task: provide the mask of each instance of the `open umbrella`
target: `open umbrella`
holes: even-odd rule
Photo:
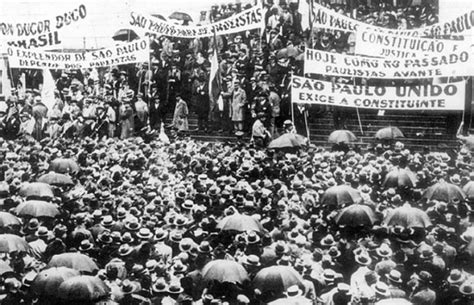
[[[38,182],[41,182],[46,183],[50,185],[57,186],[70,186],[74,185],[74,183],[70,177],[64,174],[62,174],[54,172],[49,172],[49,173],[42,175],[38,180]]]
[[[383,220],[382,223],[383,226],[401,226],[405,228],[414,228],[412,227],[425,228],[431,226],[431,222],[427,214],[423,211],[417,208],[412,208],[409,204],[405,204],[402,206],[394,209],[388,212],[388,213]]]
[[[81,272],[94,273],[98,268],[95,262],[89,257],[83,254],[76,252],[70,252],[66,253],[58,254],[52,257],[48,264],[48,267],[66,267],[74,269]]]
[[[70,268],[64,267],[54,267],[52,268],[46,269],[37,274],[33,281],[31,288],[34,293],[38,296],[43,297],[52,297],[56,298],[58,295],[58,289],[61,284],[66,280],[73,277],[80,275],[79,271]]]
[[[30,247],[28,243],[24,239],[17,235],[11,234],[0,234],[0,253],[24,252],[28,252],[30,251]]]
[[[79,172],[80,168],[76,161],[73,160],[68,158],[59,158],[50,162],[49,167],[49,171],[52,171],[63,174],[73,174]]]
[[[19,204],[15,209],[15,213],[20,216],[43,217],[56,217],[59,213],[58,207],[54,204],[49,202],[37,200],[29,200]]]
[[[403,138],[404,136],[400,129],[396,127],[386,127],[377,131],[374,137],[377,139],[388,139]]]
[[[118,41],[125,41],[129,42],[139,38],[139,37],[135,31],[128,29],[121,29],[114,33],[114,34],[112,37],[113,40]]]
[[[357,137],[350,131],[346,130],[335,130],[329,135],[328,140],[329,143],[337,144],[342,143],[351,143],[355,141],[357,141]]]
[[[174,12],[167,18],[171,19],[180,20],[184,22],[192,22],[193,20],[191,16],[189,14],[181,12]]]
[[[331,207],[343,207],[355,203],[362,203],[362,198],[359,191],[347,185],[338,185],[328,188],[323,195],[321,202],[323,206]]]
[[[307,144],[307,138],[298,134],[292,133],[286,133],[273,140],[269,143],[268,148],[272,149],[293,148],[297,147],[306,146]]]
[[[263,232],[264,228],[258,220],[253,217],[246,215],[238,213],[231,215],[224,218],[218,223],[217,227],[223,231],[236,231],[241,232],[250,231]]]
[[[0,226],[1,228],[11,226],[17,225],[21,225],[21,223],[19,219],[15,216],[10,213],[6,212],[0,212]]]
[[[400,187],[398,188],[407,187],[411,188],[416,185],[417,181],[416,175],[411,170],[397,168],[392,170],[387,174],[385,179],[383,185],[386,188],[395,188]]]
[[[61,300],[75,302],[82,302],[87,303],[100,301],[108,298],[110,294],[110,289],[105,282],[98,277],[82,275],[69,278],[62,283],[60,285],[58,289],[58,295]]]
[[[442,179],[441,181],[427,188],[423,194],[423,198],[425,198],[428,200],[437,200],[447,202],[451,202],[455,199],[459,199],[461,202],[466,196],[460,187],[454,184],[449,183]]]
[[[376,216],[373,210],[369,206],[365,205],[358,204],[354,204],[347,207],[340,211],[338,215],[336,216],[335,220],[338,225],[343,225],[351,227],[368,226],[372,226],[376,220]]]
[[[248,274],[244,267],[235,261],[219,259],[218,260],[214,260],[206,264],[203,269],[202,273],[204,280],[214,280],[219,282],[240,283],[248,279]]]
[[[253,286],[258,289],[262,292],[273,291],[279,293],[287,290],[291,286],[296,285],[300,286],[300,288],[304,287],[303,283],[303,279],[299,273],[292,267],[276,265],[261,269],[256,275],[253,281]]]
[[[462,189],[468,199],[472,201],[473,199],[474,201],[474,181],[471,180],[464,185]]]
[[[21,186],[19,190],[19,195],[26,198],[27,199],[50,199],[54,198],[54,195],[50,185],[46,183],[40,182],[33,182],[31,183],[26,183]]]

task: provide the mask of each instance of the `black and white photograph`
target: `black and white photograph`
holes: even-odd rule
[[[0,0],[0,305],[440,305],[474,305],[474,84],[474,0]]]

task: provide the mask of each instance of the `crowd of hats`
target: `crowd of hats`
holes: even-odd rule
[[[246,144],[197,142],[188,138],[167,143],[156,140],[147,143],[141,138],[97,140],[88,139],[74,140],[63,139],[53,142],[29,143],[22,140],[2,142],[5,164],[5,184],[2,190],[3,210],[17,214],[16,206],[25,199],[18,194],[24,183],[33,182],[48,170],[47,165],[54,159],[67,157],[77,161],[80,170],[69,174],[75,185],[53,186],[55,198],[46,198],[58,207],[60,213],[53,217],[20,215],[21,226],[3,226],[4,233],[16,234],[28,243],[27,250],[3,250],[8,269],[3,275],[2,295],[6,300],[45,301],[44,295],[37,294],[33,288],[38,275],[65,260],[59,255],[82,254],[94,261],[88,261],[79,256],[76,264],[69,265],[85,276],[92,276],[108,287],[101,297],[113,302],[171,299],[180,302],[266,302],[281,298],[306,298],[312,300],[375,300],[397,296],[413,300],[434,297],[448,304],[455,300],[470,300],[474,294],[473,262],[472,258],[474,230],[470,226],[470,200],[468,187],[474,183],[470,169],[471,155],[464,149],[453,155],[435,152],[411,152],[400,143],[378,147],[366,153],[329,151],[312,145],[296,154],[267,150],[257,150]],[[236,261],[246,270],[248,276],[243,282],[227,283],[206,279],[203,269],[209,262],[221,259]],[[271,266],[291,267],[300,279],[297,285],[281,286],[276,289],[262,288],[254,282],[260,271]],[[395,209],[407,205],[424,210],[432,222],[423,228],[398,225],[384,225],[381,220]],[[428,200],[421,196],[428,187],[442,181],[456,183],[467,191],[468,197],[444,200]],[[362,204],[376,214],[374,222],[355,227],[337,222],[337,217],[345,208]],[[362,199],[355,203],[323,204],[329,189],[345,185],[360,191]],[[418,178],[412,186],[390,187],[383,184],[386,175],[398,167],[418,173]]]

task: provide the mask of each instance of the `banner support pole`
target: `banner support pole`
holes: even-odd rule
[[[468,77],[466,82],[465,85],[466,86],[465,93],[465,102],[462,120],[463,120],[464,124],[464,127],[462,131],[465,136],[469,133],[469,128],[471,127],[472,115],[472,90],[473,82],[472,77]]]

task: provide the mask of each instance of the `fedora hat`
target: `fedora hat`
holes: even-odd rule
[[[114,241],[113,240],[110,233],[107,231],[105,231],[100,234],[99,233],[98,240],[99,242],[105,244],[110,244]]]
[[[367,266],[371,264],[372,262],[372,260],[368,254],[364,253],[361,253],[355,256],[355,261],[359,264],[365,266]]]
[[[155,230],[155,240],[160,242],[166,240],[166,239],[168,236],[168,232],[165,230],[161,228],[159,228]]]
[[[36,232],[35,234],[39,237],[41,238],[45,238],[49,237],[50,232],[46,227],[42,226],[40,226]]]
[[[139,232],[137,233],[137,237],[143,240],[149,240],[153,237],[153,233],[151,232],[149,228],[140,228]]]
[[[256,244],[260,242],[260,237],[256,232],[252,231],[247,234],[246,233],[245,240],[246,244]]]
[[[287,297],[298,297],[302,295],[302,291],[297,285],[293,285],[289,287],[288,287],[285,294],[286,294]]]
[[[121,257],[126,257],[131,255],[134,251],[133,247],[132,247],[128,244],[123,244],[119,247],[118,251],[118,255]]]
[[[125,279],[122,283],[121,292],[125,295],[133,294],[134,293],[140,290],[140,286],[139,283],[128,280],[130,279]]]
[[[387,279],[392,282],[394,283],[398,283],[398,284],[402,283],[401,274],[398,270],[391,270],[387,276]]]
[[[329,256],[333,257],[331,258],[336,258],[340,256],[341,256],[341,252],[339,250],[336,246],[332,246],[328,251]]]
[[[377,254],[377,255],[383,258],[387,258],[392,256],[393,252],[391,248],[390,248],[388,244],[384,243],[383,243],[375,250]]]
[[[81,241],[79,248],[79,250],[85,252],[90,250],[94,247],[92,243],[87,239],[85,239]]]
[[[138,231],[140,228],[140,224],[136,218],[134,218],[124,224],[125,228],[129,231]]]
[[[167,292],[168,288],[168,286],[164,278],[160,277],[161,278],[158,278],[152,286],[152,291],[155,293],[162,293]]]
[[[447,280],[449,284],[454,285],[458,285],[464,282],[464,278],[465,278],[461,270],[457,269],[453,269],[452,271],[451,269],[449,276]]]
[[[259,267],[261,265],[259,256],[253,255],[248,255],[243,263],[248,266],[257,267]]]
[[[129,244],[133,243],[135,239],[132,236],[130,232],[125,232],[121,237],[121,242],[124,243]]]
[[[179,247],[180,251],[185,252],[189,252],[196,248],[196,244],[195,243],[191,238],[187,237],[182,239],[181,239],[179,243]]]
[[[198,248],[198,252],[202,254],[208,254],[212,252],[212,247],[211,247],[209,242],[207,241],[202,241],[199,246]]]
[[[334,282],[334,281],[336,277],[336,272],[334,270],[330,269],[324,269],[322,276],[322,278],[326,283],[330,282]]]
[[[430,283],[432,278],[432,276],[430,272],[422,270],[418,275],[419,281],[425,283]]]
[[[180,259],[177,259],[174,263],[171,268],[174,274],[185,274],[188,269],[189,268],[185,265],[183,263]]]
[[[432,247],[425,247],[427,248],[423,249],[420,255],[420,258],[424,260],[433,258],[434,254],[433,249]]]
[[[170,238],[169,236],[171,242],[179,244],[180,242],[183,238],[182,233],[180,232],[174,231],[170,234]]]
[[[320,242],[321,246],[329,248],[336,245],[336,241],[335,241],[333,236],[331,234],[327,234]]]
[[[113,226],[115,222],[112,217],[111,215],[108,215],[104,216],[101,222],[101,225],[106,228],[109,228]]]
[[[117,219],[121,220],[126,218],[127,214],[127,211],[123,208],[118,208],[117,211]]]
[[[380,281],[378,281],[378,282],[372,285],[373,290],[378,294],[382,296],[386,297],[390,296],[390,291],[388,285]]]
[[[278,241],[275,245],[274,250],[276,255],[279,256],[286,254],[290,251],[290,250],[287,244],[283,241]]]
[[[174,281],[170,283],[167,290],[169,294],[179,294],[183,292],[184,290],[182,286],[181,285],[180,281]]]
[[[188,199],[187,200],[183,200],[185,201],[181,204],[181,208],[187,210],[192,210],[194,207],[194,202],[192,200]]]
[[[470,281],[465,281],[459,288],[460,293],[467,296],[471,296],[474,295],[474,284]]]
[[[28,222],[27,229],[30,231],[36,231],[39,227],[40,226],[39,222],[37,218],[33,218]]]

